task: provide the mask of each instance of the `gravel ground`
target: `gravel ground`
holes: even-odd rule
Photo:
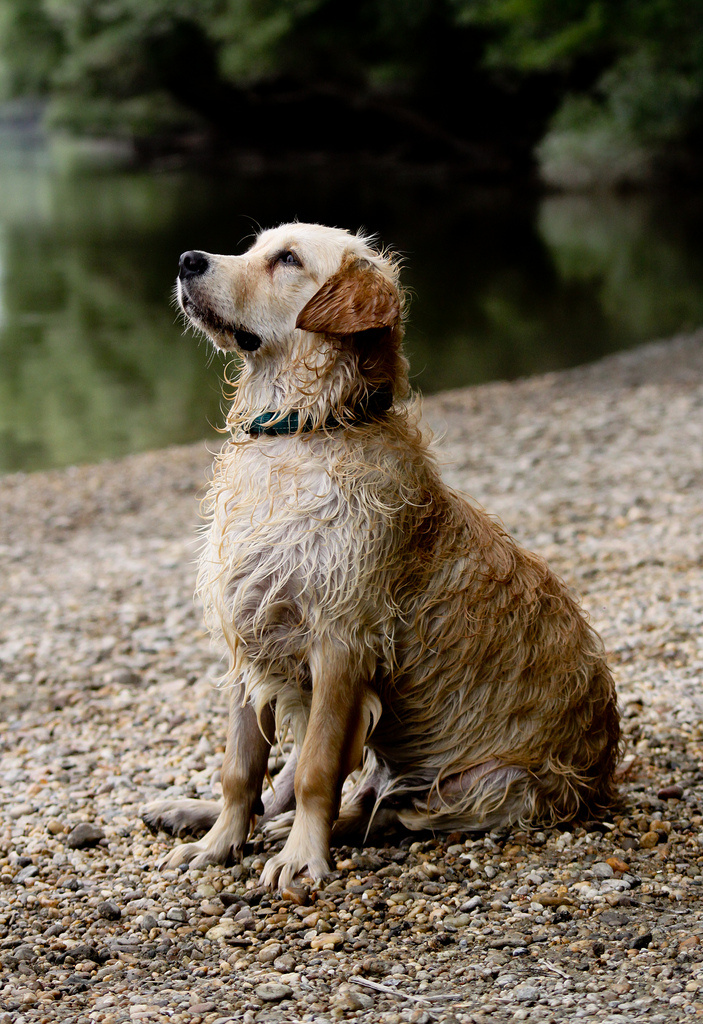
[[[665,1022],[703,1018],[703,917],[700,909],[703,843],[702,697],[703,633],[703,334],[650,346],[577,371],[447,393],[425,401],[426,416],[441,432],[447,476],[497,514],[523,543],[543,553],[577,590],[612,655],[629,746],[619,804],[606,821],[553,831],[465,836],[395,835],[383,847],[336,849],[336,872],[318,894],[299,887],[281,896],[262,893],[256,881],[268,847],[254,841],[240,866],[181,872],[155,870],[156,861],[174,840],[150,835],[139,819],[140,805],[160,795],[217,793],[226,719],[226,696],[212,686],[220,668],[192,599],[197,509],[210,459],[203,445],[135,456],[117,463],[4,479],[0,495],[0,671],[2,675],[0,865],[0,1024],[35,1022],[318,1022],[540,1021]]]

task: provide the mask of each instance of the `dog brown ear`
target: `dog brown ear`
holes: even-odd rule
[[[353,259],[342,266],[338,272],[328,279],[304,307],[297,318],[296,327],[307,331],[340,335],[349,335],[376,328],[390,327],[399,320],[400,302],[396,288],[368,261],[361,259]]]

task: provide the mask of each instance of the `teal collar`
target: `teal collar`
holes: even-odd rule
[[[280,418],[277,411],[268,411],[255,416],[246,429],[250,435],[286,436],[302,432],[311,432],[314,428],[313,422],[305,418],[301,423],[299,411],[295,410]],[[383,388],[370,393],[366,400],[353,408],[353,423],[368,422],[389,410],[394,400],[390,388]],[[341,420],[331,413],[323,423],[324,430],[334,429],[351,425],[349,421]]]

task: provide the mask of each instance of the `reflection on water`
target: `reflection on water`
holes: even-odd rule
[[[538,203],[443,182],[352,169],[259,176],[206,177],[184,172],[59,172],[41,149],[20,154],[0,138],[0,470],[33,469],[94,460],[204,437],[222,422],[220,387],[222,360],[182,331],[170,302],[178,255],[188,247],[220,252],[240,251],[257,221],[265,225],[296,218],[371,229],[406,256],[405,280],[413,293],[407,340],[415,383],[425,392],[578,364],[608,352],[703,323],[703,204],[689,200],[685,206],[642,197],[617,198],[550,197]]]

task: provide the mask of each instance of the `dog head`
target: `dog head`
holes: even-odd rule
[[[366,238],[341,230],[313,224],[288,224],[262,232],[245,254],[229,256],[190,250],[181,256],[177,288],[178,303],[192,325],[204,332],[218,349],[239,354],[243,358],[245,379],[294,380],[308,394],[311,380],[338,379],[335,387],[350,394],[337,396],[342,403],[379,387],[389,388],[397,398],[407,392],[407,365],[401,351],[403,298],[399,288],[397,263],[389,256],[376,251]]]

